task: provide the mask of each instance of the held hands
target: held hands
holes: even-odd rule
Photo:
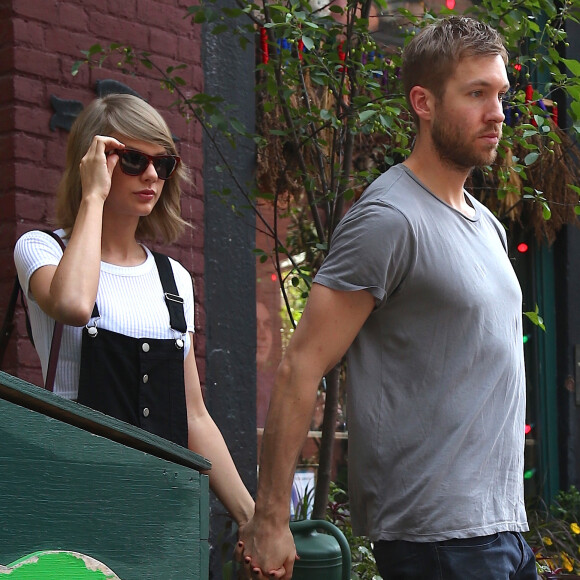
[[[239,541],[235,551],[236,560],[241,563],[241,578],[248,580],[291,580],[294,562],[297,557],[293,536],[287,525],[281,528],[274,527],[270,522],[261,522],[255,517],[240,530]]]
[[[83,197],[86,198],[95,195],[104,202],[108,196],[111,186],[111,180],[113,171],[118,161],[118,155],[112,153],[107,156],[107,151],[118,148],[124,148],[124,144],[112,137],[98,135],[94,137],[88,150],[82,159],[80,165],[80,172],[82,185]]]

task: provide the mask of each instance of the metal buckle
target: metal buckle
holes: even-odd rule
[[[167,292],[164,294],[166,299],[180,304],[184,304],[184,300],[179,295],[175,295]]]

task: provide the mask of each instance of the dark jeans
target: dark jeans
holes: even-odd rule
[[[485,536],[428,543],[401,541],[380,541],[374,544],[374,553],[379,572],[384,580],[537,580],[534,554],[519,532],[503,532]]]

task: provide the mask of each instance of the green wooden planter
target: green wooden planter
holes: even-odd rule
[[[0,566],[0,578],[48,580],[84,579],[84,576],[55,572],[55,566],[80,565],[87,561],[95,561],[102,567],[90,570],[87,579],[110,578],[124,580],[207,580],[209,572],[209,500],[208,477],[199,472],[211,467],[206,459],[159,437],[52,394],[0,371]],[[53,576],[21,575],[42,563],[52,566]]]

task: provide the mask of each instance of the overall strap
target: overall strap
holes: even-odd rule
[[[169,259],[166,255],[156,252],[152,252],[155,259],[165,297],[166,304],[169,312],[171,328],[184,334],[187,330],[187,324],[186,324],[183,304],[184,300],[179,296],[172,268]]]

